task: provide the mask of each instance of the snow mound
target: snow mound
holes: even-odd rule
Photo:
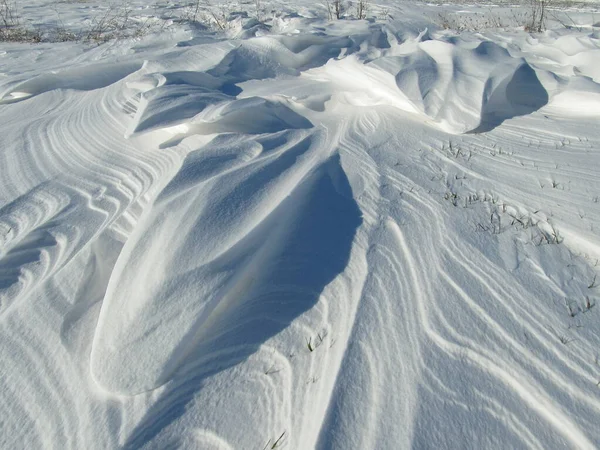
[[[140,69],[143,65],[140,63],[117,63],[113,64],[99,64],[81,68],[66,70],[53,74],[43,74],[19,84],[3,94],[0,98],[0,104],[6,104],[24,100],[31,97],[50,91],[58,89],[72,89],[86,91],[103,88],[117,82]]]
[[[409,55],[378,59],[371,64],[383,69],[394,75],[398,89],[411,101],[415,108],[437,123],[442,129],[454,133],[489,131],[512,117],[529,114],[543,107],[548,101],[548,95],[531,66],[522,59],[512,57],[507,50],[492,42],[482,42],[474,48],[463,48],[448,42],[428,40],[420,43],[415,51]]]
[[[151,215],[142,221],[122,251],[109,284],[94,339],[91,368],[93,378],[106,390],[130,395],[156,388],[167,381],[181,362],[193,352],[193,358],[205,359],[211,353],[244,346],[244,352],[253,352],[264,339],[282,329],[297,316],[314,305],[324,287],[345,268],[354,233],[362,221],[337,157],[318,163],[315,153],[323,152],[318,139],[309,135],[294,143],[290,135],[280,137],[279,148],[262,148],[267,155],[235,164],[234,155],[223,154],[227,148],[207,148],[213,156],[191,154],[163,196],[158,198]],[[228,168],[223,175],[207,178],[203,173],[207,160],[219,164]],[[190,176],[194,176],[196,188],[189,189]],[[272,308],[274,314],[268,321],[264,318]]]

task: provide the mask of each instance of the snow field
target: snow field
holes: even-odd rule
[[[326,22],[314,16],[281,15],[276,34],[252,19],[241,19],[238,37],[182,29],[88,48],[75,43],[7,46],[0,59],[0,154],[2,171],[0,197],[0,448],[296,448],[596,448],[600,440],[598,325],[600,154],[599,35],[593,29],[562,31],[533,36],[520,32],[453,33],[438,30],[414,12],[399,20]]]

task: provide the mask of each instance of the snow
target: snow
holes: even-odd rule
[[[222,6],[233,13],[222,32],[180,20],[190,6],[131,0],[131,23],[158,23],[146,33],[103,42],[1,43],[0,65],[0,448],[198,448],[202,449],[597,448],[600,444],[600,334],[600,200],[600,38],[594,4],[563,9],[578,25],[566,28],[553,21],[545,33],[529,34],[515,26],[458,31],[442,29],[438,12],[514,18],[510,6],[385,3],[371,5],[367,20],[327,20],[325,5],[277,3],[253,4]],[[68,31],[95,20],[111,8],[100,1],[46,3],[27,0],[21,13],[34,24],[52,26],[54,11]]]

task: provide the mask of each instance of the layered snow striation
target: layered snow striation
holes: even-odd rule
[[[403,23],[322,22],[290,16],[289,22],[305,27],[297,33],[226,40],[208,34],[166,44],[121,42],[42,70],[33,63],[28,75],[0,80],[0,134],[3,138],[0,204],[0,397],[0,447],[13,448],[425,448],[594,448],[600,443],[596,317],[600,217],[599,147],[600,81],[594,59],[600,50],[595,34],[547,35],[534,42],[524,34],[481,35],[407,31]]]

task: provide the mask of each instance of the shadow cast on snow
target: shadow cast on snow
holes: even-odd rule
[[[262,264],[251,283],[236,292],[238,298],[229,301],[224,310],[203,335],[211,337],[201,339],[173,376],[158,400],[133,431],[124,445],[124,449],[137,449],[149,443],[185,412],[186,407],[203,387],[203,380],[244,361],[259,349],[263,343],[289,326],[293,320],[314,306],[327,285],[346,268],[356,231],[362,222],[361,213],[352,195],[350,186],[337,154],[315,168],[277,208],[254,230],[235,247],[242,247],[243,251],[234,248],[219,258],[225,265],[227,260],[234,260],[258,242],[271,248],[265,253],[266,257],[253,256],[249,264]]]
[[[503,82],[494,90],[489,98],[483,101],[480,125],[469,133],[481,133],[490,131],[502,124],[504,121],[518,116],[522,116],[530,114],[538,110],[547,104],[549,100],[548,93],[539,80],[535,71],[528,64],[524,63],[515,71],[513,75]]]

